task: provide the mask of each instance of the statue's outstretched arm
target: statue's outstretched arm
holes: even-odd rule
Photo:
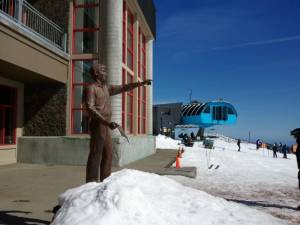
[[[149,79],[141,82],[139,82],[132,83],[121,85],[111,85],[109,88],[109,92],[111,96],[114,95],[129,91],[134,89],[135,88],[146,85],[151,85],[152,80]]]

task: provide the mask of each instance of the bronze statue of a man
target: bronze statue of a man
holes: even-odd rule
[[[89,117],[89,127],[91,139],[90,140],[90,150],[87,163],[86,172],[86,182],[95,182],[99,181],[99,172],[101,182],[111,174],[112,160],[112,141],[109,129],[114,129],[120,126],[116,123],[111,121],[112,112],[111,111],[110,96],[125,92],[144,85],[151,85],[151,80],[146,80],[142,82],[139,82],[122,85],[107,85],[107,77],[106,66],[102,64],[96,64],[91,67],[90,71],[92,78],[96,81],[87,87],[86,92],[85,104]]]

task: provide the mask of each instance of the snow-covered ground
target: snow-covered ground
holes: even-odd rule
[[[181,142],[182,141],[175,140],[169,137],[162,135],[158,135],[156,138],[156,148],[159,149],[178,149],[179,145]]]
[[[234,203],[182,185],[169,178],[153,174],[132,170],[125,169],[114,174],[102,183],[89,183],[67,191],[60,196],[60,202],[61,208],[52,224],[57,225],[120,225],[197,225],[201,224],[206,225],[218,224],[227,225],[256,225],[261,223],[265,225],[287,224],[285,222],[265,213],[260,212],[239,204]]]
[[[228,142],[222,139],[215,139],[214,144],[215,148],[211,150],[203,148],[202,143],[197,143],[192,147],[185,147],[185,152],[181,161],[181,166],[193,166],[197,167],[197,178],[193,179],[177,176],[170,177],[179,182],[187,186],[204,191],[210,194],[224,198],[228,200],[250,206],[286,220],[291,224],[300,224],[300,212],[296,209],[300,202],[300,192],[298,189],[297,170],[298,172],[295,155],[288,155],[288,159],[283,159],[282,154],[278,153],[278,158],[272,158],[272,152],[265,149],[256,150],[255,145],[243,143],[241,145],[241,152],[237,152],[238,148],[236,142]],[[165,137],[158,137],[158,139],[165,139]],[[170,144],[170,139],[167,143]],[[162,140],[160,141],[163,146]]]
[[[288,155],[289,159],[282,159],[280,153],[278,159],[273,159],[269,153],[265,150],[256,151],[254,145],[242,144],[241,152],[237,152],[236,143],[230,143],[220,138],[215,141],[215,148],[211,150],[203,148],[201,143],[197,143],[191,148],[185,147],[185,152],[181,161],[182,166],[196,166],[198,170],[197,179],[191,179],[179,176],[163,176],[132,170],[125,169],[113,174],[102,183],[89,183],[67,191],[60,196],[59,200],[61,207],[52,225],[115,225],[119,224],[126,225],[210,225],[214,224],[229,225],[252,225],[300,224],[300,214],[296,209],[300,199],[296,174],[297,170],[295,156]],[[157,148],[171,148],[178,150],[178,142],[160,135],[157,139]]]

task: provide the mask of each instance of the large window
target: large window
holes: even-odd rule
[[[134,69],[134,16],[126,5],[125,0],[123,3],[123,32],[122,51],[123,55],[122,58],[123,64],[123,68],[122,83],[124,84],[131,83],[135,81],[134,76],[135,78]],[[128,133],[133,133],[134,115],[133,105],[134,105],[134,91],[130,91],[122,94],[122,126],[126,131]]]
[[[93,60],[75,60],[73,61],[73,65],[72,72],[73,70],[72,92],[72,130],[74,134],[88,133],[88,120],[86,112],[83,106],[84,98],[85,98],[84,94],[86,86],[93,81],[89,72],[89,71],[91,67],[94,62]]]
[[[134,97],[133,99],[134,93],[133,95],[133,90],[126,92],[126,106],[127,110],[126,121],[126,128],[127,132],[132,133],[133,133],[133,103]],[[126,83],[132,83],[134,78],[133,79],[133,75],[128,72],[127,71],[126,79]]]
[[[146,70],[146,37],[141,27],[135,26],[136,21],[139,17],[135,17],[127,5],[125,0],[123,3],[123,35],[122,48],[123,75],[122,79],[124,84],[137,81],[141,82],[147,79]],[[122,125],[125,130],[129,133],[146,134],[147,104],[147,87],[139,87],[137,91],[133,91],[129,92],[123,94],[122,99]],[[137,111],[134,111],[134,106],[137,106]],[[136,125],[135,130],[133,129],[134,124]]]
[[[142,81],[146,79],[146,40],[145,36],[142,32],[140,28],[139,30],[138,49],[138,81]],[[143,87],[139,87],[138,92],[138,133],[141,134],[145,134],[146,132],[146,88],[145,86]]]
[[[6,145],[15,144],[16,142],[16,105],[17,93],[16,89],[0,85],[0,145]]]
[[[133,14],[129,11],[131,10],[127,9],[127,67],[132,70],[133,70],[134,64],[134,48],[133,50],[134,42],[134,31],[133,27],[134,19]]]
[[[98,53],[98,46],[99,24],[99,4],[97,0],[83,1],[78,0],[74,0],[73,26],[73,54],[88,53]]]
[[[224,106],[214,106],[213,109],[213,120],[227,120],[228,118],[228,114],[227,110],[228,108]]]
[[[134,95],[133,90],[122,94],[122,127],[127,130],[125,131],[128,133],[133,133],[133,119],[134,121],[133,105]],[[124,69],[122,71],[122,78],[123,82],[122,83],[124,84],[133,82],[134,77],[133,76],[133,75],[128,72]]]
[[[72,98],[71,103],[71,132],[74,134],[79,134],[88,133],[88,121],[86,112],[83,106],[85,96],[84,95],[85,88],[93,81],[90,75],[89,71],[93,63],[98,62],[98,55],[99,17],[99,0],[73,0],[73,31],[72,56],[77,59],[72,61],[72,85],[71,94]]]

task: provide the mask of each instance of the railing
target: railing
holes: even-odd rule
[[[49,41],[57,47],[65,51],[66,51],[66,35],[60,27],[47,18],[27,2],[24,0],[0,0],[0,13],[4,14],[20,24],[28,28],[40,37]]]

